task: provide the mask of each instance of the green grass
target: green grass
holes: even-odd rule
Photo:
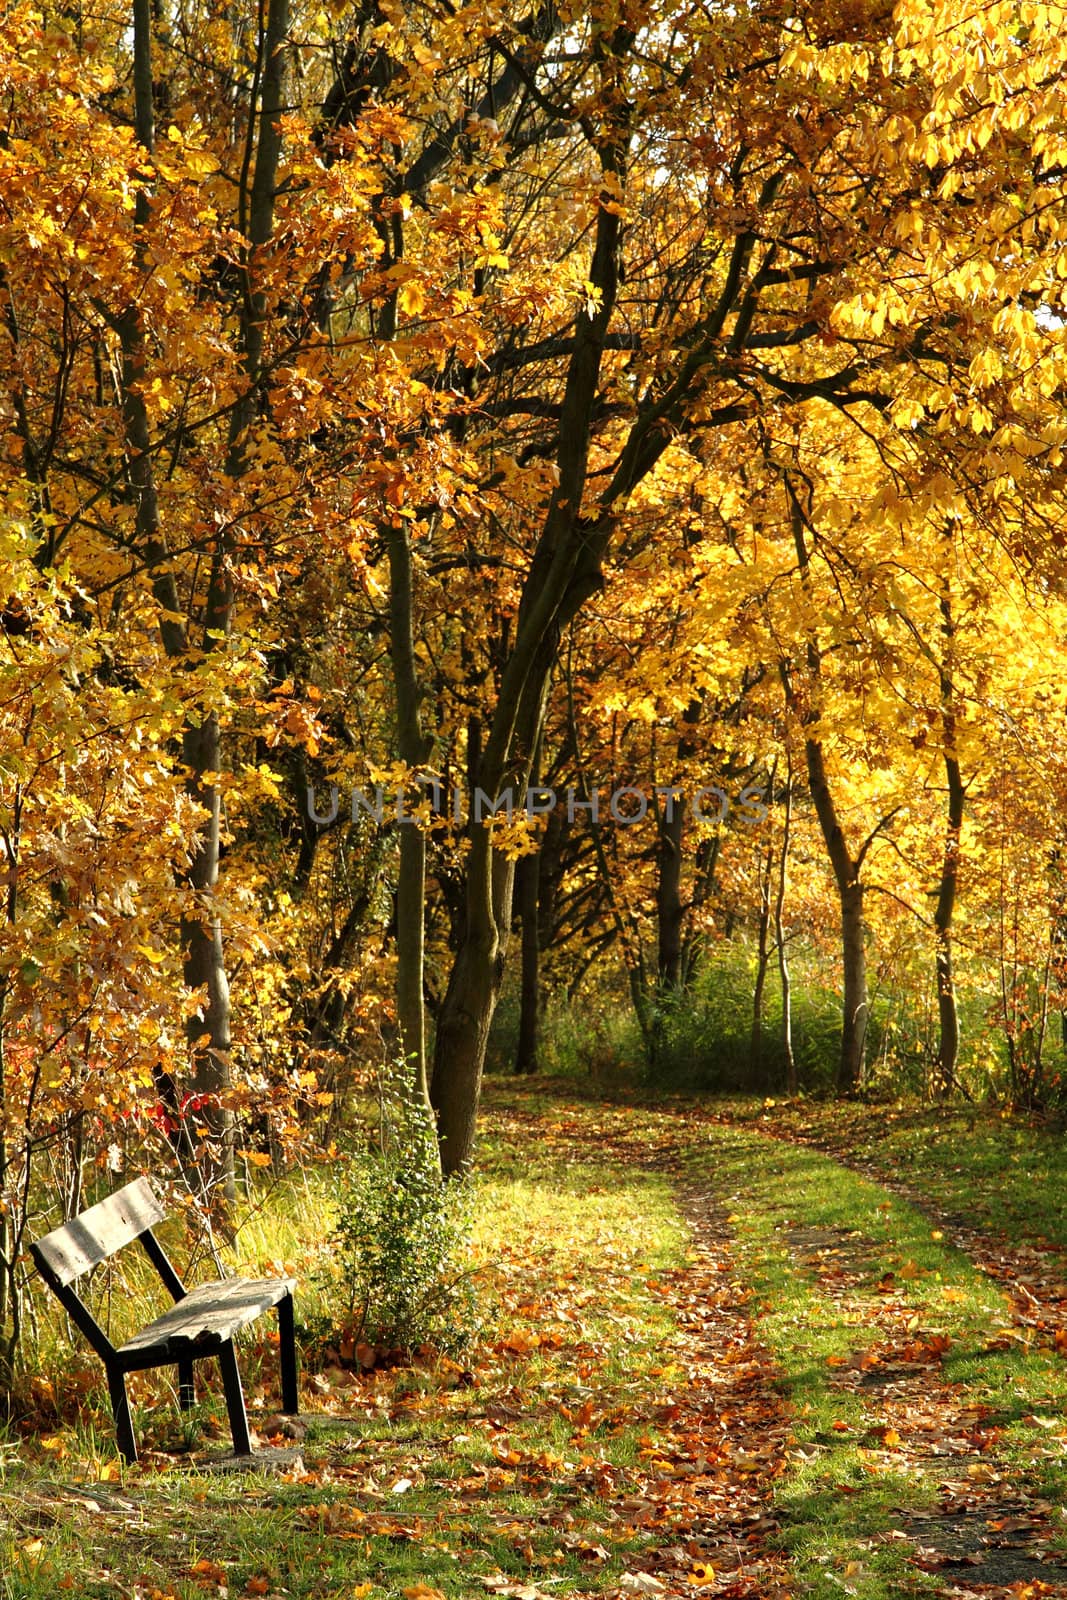
[[[1062,1126],[975,1107],[947,1106],[834,1104],[795,1101],[768,1105],[761,1102],[733,1103],[731,1113],[791,1137],[814,1141],[847,1161],[868,1166],[884,1179],[907,1185],[963,1224],[1067,1251],[1067,1144]]]
[[[188,1600],[217,1592],[283,1594],[296,1600],[349,1600],[354,1592],[393,1598],[419,1586],[469,1596],[477,1574],[550,1584],[552,1594],[604,1589],[654,1540],[649,1530],[611,1540],[609,1560],[589,1556],[609,1538],[604,1526],[610,1496],[622,1494],[647,1445],[646,1415],[660,1381],[652,1374],[674,1329],[670,1309],[644,1287],[645,1277],[681,1260],[685,1236],[664,1178],[585,1157],[563,1133],[531,1143],[529,1127],[506,1120],[484,1150],[474,1249],[488,1327],[467,1368],[430,1360],[358,1379],[337,1373],[310,1380],[302,1471],[289,1481],[261,1474],[207,1475],[191,1461],[152,1450],[180,1446],[183,1427],[197,1448],[226,1439],[217,1398],[187,1425],[174,1410],[162,1373],[136,1382],[142,1465],[121,1468],[100,1386],[83,1391],[79,1423],[11,1445],[0,1493],[0,1600],[44,1600],[68,1592],[94,1600],[138,1594],[149,1600]],[[275,1194],[256,1222],[239,1233],[232,1263],[250,1271],[298,1270],[316,1261],[321,1247],[323,1193],[313,1178]],[[245,1353],[241,1361],[252,1400],[269,1366]],[[132,1321],[142,1314],[138,1277],[123,1309]]]

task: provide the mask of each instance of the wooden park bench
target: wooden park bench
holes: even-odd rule
[[[272,1306],[278,1310],[283,1411],[294,1415],[299,1412],[292,1279],[255,1280],[235,1278],[206,1283],[187,1291],[153,1233],[153,1226],[164,1221],[166,1216],[147,1178],[140,1178],[29,1246],[39,1273],[105,1364],[119,1450],[128,1463],[138,1459],[125,1383],[126,1373],[169,1365],[177,1367],[179,1405],[186,1410],[194,1405],[193,1362],[214,1355],[219,1360],[235,1455],[251,1455],[251,1442],[233,1339],[235,1334]],[[176,1304],[116,1349],[71,1285],[81,1276],[135,1240],[140,1242]]]

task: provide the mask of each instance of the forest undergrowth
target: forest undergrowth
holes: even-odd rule
[[[1054,1145],[1018,1122],[940,1116],[927,1112],[855,1113],[836,1150],[821,1111],[808,1107],[684,1101],[605,1103],[536,1080],[489,1085],[472,1257],[483,1324],[462,1355],[345,1362],[327,1352],[304,1366],[301,1418],[278,1418],[273,1344],[264,1334],[241,1351],[259,1450],[247,1472],[227,1461],[222,1403],[211,1371],[191,1418],[180,1417],[162,1374],[145,1375],[135,1391],[142,1463],[126,1469],[117,1460],[102,1386],[86,1358],[65,1356],[58,1327],[51,1368],[37,1377],[37,1411],[9,1429],[0,1451],[0,1595],[9,1600],[67,1593],[93,1600],[177,1600],[237,1594],[308,1600],[453,1600],[482,1593],[532,1600],[575,1594],[606,1597],[853,1595],[1067,1595],[1067,1425],[1067,1274],[1053,1208],[1035,1202],[1056,1189]],[[314,1274],[317,1211],[309,1178],[297,1198],[279,1193],[244,1238],[243,1268]],[[967,1178],[989,1205],[965,1211]],[[932,1148],[947,1171],[934,1183]]]

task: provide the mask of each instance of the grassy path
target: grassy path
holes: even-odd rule
[[[1067,1498],[1067,1365],[1052,1267],[1036,1244],[1026,1273],[1006,1246],[932,1218],[876,1177],[851,1170],[785,1122],[786,1140],[696,1105],[608,1107],[510,1083],[490,1089],[477,1246],[488,1322],[466,1365],[434,1361],[360,1375],[334,1368],[306,1380],[306,1415],[269,1473],[221,1474],[210,1469],[217,1412],[206,1406],[186,1452],[170,1408],[153,1409],[146,1388],[140,1422],[151,1446],[136,1470],[116,1466],[102,1395],[87,1395],[78,1422],[0,1444],[0,1600],[37,1600],[67,1594],[92,1600],[171,1600],[265,1594],[271,1600],[455,1600],[497,1594],[519,1600],[565,1598],[862,1596],[1067,1597],[1064,1503]],[[273,1396],[257,1392],[251,1387],[263,1429]]]
[[[1067,1594],[1067,1559],[1063,1556],[1067,1367],[1053,1334],[1042,1340],[1022,1324],[1016,1298],[979,1269],[945,1232],[912,1204],[821,1153],[741,1128],[715,1128],[695,1165],[729,1187],[739,1256],[759,1296],[761,1333],[775,1359],[796,1420],[793,1467],[777,1499],[798,1576],[809,1594],[877,1596],[929,1592],[966,1596]]]

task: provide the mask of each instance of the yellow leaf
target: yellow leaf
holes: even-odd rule
[[[270,1155],[264,1152],[249,1150],[242,1150],[238,1153],[242,1158],[251,1164],[258,1167],[265,1167],[270,1165],[272,1159]]]
[[[218,162],[209,151],[201,150],[187,152],[186,163],[188,171],[195,176],[206,176],[218,170]]]
[[[425,293],[423,285],[417,279],[408,279],[401,287],[398,292],[398,302],[401,309],[406,315],[415,316],[421,312],[425,304]]]

